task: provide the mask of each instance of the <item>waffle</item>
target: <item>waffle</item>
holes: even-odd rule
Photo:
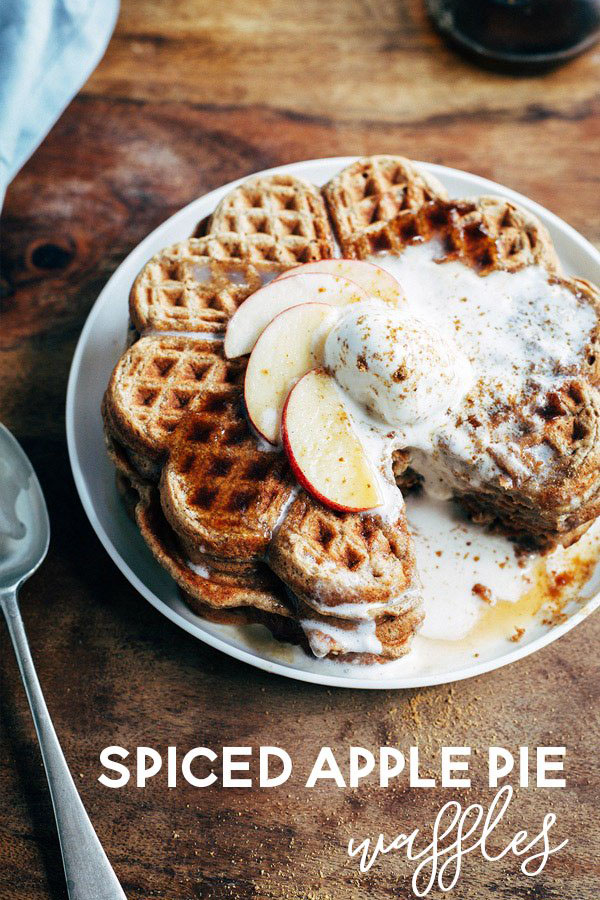
[[[305,495],[291,506],[288,526],[285,509],[294,495],[294,484],[282,453],[259,450],[242,411],[241,385],[244,361],[223,359],[221,344],[188,336],[151,336],[141,339],[127,350],[115,369],[104,400],[105,431],[110,455],[122,477],[129,505],[137,495],[141,498],[134,503],[136,522],[155,557],[167,569],[196,608],[200,603],[216,609],[251,606],[262,613],[281,616],[286,596],[283,585],[262,561],[280,519],[285,519],[273,543],[274,573],[279,565],[290,572],[290,581],[301,597],[310,598],[310,588],[301,589],[302,571],[297,550],[288,561],[291,534],[300,539],[303,526],[298,521],[298,510],[302,508],[307,529],[310,517],[319,525],[321,564],[329,560],[329,575],[321,574],[319,586],[325,600],[323,609],[341,602],[348,575],[354,580],[352,598],[377,606],[389,600],[390,578],[381,578],[388,558],[395,563],[396,588],[414,575],[414,561],[408,551],[405,562],[407,575],[389,551],[390,542],[397,541],[396,552],[407,549],[405,525],[397,533],[357,516],[337,516]],[[416,604],[395,604],[391,615],[381,615],[376,629],[384,635],[381,658],[397,657],[419,618]],[[314,641],[316,620],[319,646],[328,646],[327,655],[344,655],[344,644],[331,638],[330,627],[351,633],[357,626],[328,615],[323,620],[316,609],[311,610],[311,632]],[[170,453],[161,482],[164,511],[159,510],[154,486],[168,449]],[[282,633],[271,620],[271,631]],[[390,626],[389,618],[403,619]],[[357,581],[359,556],[361,573]]]
[[[407,652],[411,638],[423,617],[418,609],[403,617],[381,615],[374,620],[374,634],[381,647],[377,653],[359,653],[351,651],[358,623],[329,616],[321,616],[302,604],[291,601],[285,587],[263,562],[252,573],[230,574],[214,571],[206,565],[191,569],[181,550],[179,542],[164,516],[156,488],[151,486],[140,492],[124,481],[123,487],[141,533],[156,559],[169,573],[179,585],[190,608],[199,615],[214,622],[238,625],[260,624],[268,628],[276,639],[303,645],[308,651],[312,645],[323,656],[349,662],[381,662],[399,657]]]
[[[530,265],[541,265],[551,273],[560,273],[560,264],[549,234],[543,225],[531,214],[502,198],[490,196],[474,200],[436,200],[427,202],[417,209],[404,211],[390,221],[374,223],[347,240],[346,253],[353,258],[366,259],[375,254],[386,253],[398,256],[408,244],[439,237],[444,243],[443,260],[458,260],[474,268],[482,275],[500,269],[513,272]]]
[[[347,619],[337,619],[332,616],[316,616],[313,611],[307,610],[307,618],[297,618],[305,612],[301,608],[294,613],[270,613],[256,607],[249,606],[222,610],[200,603],[194,597],[186,596],[187,603],[198,615],[213,622],[238,626],[263,625],[269,630],[274,638],[287,643],[300,645],[306,652],[343,663],[378,664],[402,657],[409,651],[411,640],[421,621],[420,616],[402,618],[381,616],[374,621],[373,635],[380,645],[378,653],[357,652],[350,649],[355,642],[357,631],[361,626]]]
[[[130,455],[125,448],[114,436],[107,425],[105,418],[104,433],[105,445],[109,458],[115,467],[117,486],[128,512],[133,516],[131,504],[131,492],[144,493],[153,483],[151,479],[147,478],[131,460]]]
[[[567,378],[562,390],[546,395],[528,398],[527,405],[494,413],[493,397],[478,398],[476,416],[479,426],[511,433],[509,452],[492,447],[480,450],[492,459],[496,467],[495,477],[483,480],[476,478],[476,472],[465,470],[463,460],[456,456],[450,443],[442,436],[438,445],[441,462],[448,472],[455,494],[479,522],[500,522],[516,540],[543,546],[572,543],[600,512],[600,396],[596,371],[591,385],[583,372],[579,377]],[[476,429],[466,418],[458,424],[476,440]],[[596,292],[588,298],[596,304],[600,315],[600,293]],[[600,353],[600,346],[595,342],[592,354]],[[598,369],[595,362],[588,367]]]
[[[423,621],[423,613],[419,603],[407,609],[402,616],[384,613],[373,617],[372,621],[364,622],[328,615],[317,615],[313,609],[300,602],[296,614],[302,631],[313,654],[319,657],[328,657],[347,662],[359,662],[363,664],[386,661],[402,657],[410,650],[411,640]],[[369,633],[366,642],[363,636],[361,643],[363,649],[354,652],[351,647],[356,646],[356,639],[366,627]],[[373,641],[373,650],[365,649]]]
[[[225,360],[220,339],[232,314],[247,296],[288,267],[335,255],[329,213],[343,254],[360,260],[383,254],[400,255],[410,244],[437,240],[440,263],[459,260],[482,275],[540,265],[582,303],[600,311],[599,291],[582,280],[564,279],[549,234],[533,216],[499,197],[449,201],[442,186],[403,157],[380,156],[361,160],[340,173],[319,193],[313,186],[287,175],[252,178],[229,193],[193,237],[156,254],[137,277],[130,295],[131,343],[116,367],[102,404],[107,446],[119,474],[123,496],[156,560],[173,576],[192,610],[213,620],[266,625],[277,638],[300,644],[315,654],[348,661],[379,662],[404,655],[423,617],[419,580],[402,505],[393,525],[374,515],[343,514],[327,509],[298,487],[283,454],[259,441],[247,422],[241,393],[246,360]],[[468,510],[480,521],[498,521],[515,537],[539,543],[574,540],[600,511],[600,347],[594,330],[582,365],[566,373],[561,389],[545,395],[531,394],[508,406],[478,389],[467,396],[448,432],[441,429],[434,448],[434,466]],[[417,487],[421,479],[413,450],[404,447],[395,454],[395,473],[403,491]],[[476,461],[458,453],[452,434],[466,433]],[[486,431],[499,439],[487,443],[479,438]],[[486,460],[485,478],[476,459]]]
[[[155,487],[142,494],[135,508],[135,518],[141,533],[156,559],[171,575],[185,594],[194,601],[192,605],[201,604],[216,610],[251,607],[265,612],[289,617],[291,615],[284,586],[263,562],[241,573],[221,571],[212,568],[207,561],[195,563],[192,567],[176,535],[170,527],[161,507],[159,495]]]
[[[130,319],[135,329],[141,334],[151,331],[171,331],[223,333],[229,319],[243,300],[286,268],[297,263],[295,257],[286,260],[280,259],[284,254],[276,252],[271,238],[242,240],[234,233],[185,240],[168,248],[156,255],[145,265],[133,284],[129,298]]]
[[[403,157],[382,155],[360,159],[343,170],[328,183],[323,191],[334,224],[343,257],[356,257],[355,245],[364,233],[383,225],[405,210],[418,211],[427,201],[447,198],[447,192],[434,176],[419,169],[409,160]]]
[[[225,360],[221,343],[192,337],[154,335],[139,339],[125,352],[115,367],[105,395],[103,406],[105,430],[113,442],[117,441],[129,461],[141,476],[156,481],[178,423],[193,406],[199,395],[215,387],[242,383],[244,365],[242,360]]]
[[[419,584],[404,511],[392,527],[375,516],[338,513],[324,507],[302,491],[292,505],[269,549],[268,558],[270,565],[300,600],[320,613],[354,618],[359,607],[374,609],[385,607],[390,615],[402,615],[420,603]]]
[[[213,565],[234,563],[238,568],[253,565],[264,556],[273,531],[296,484],[283,453],[260,449],[245,416],[241,390],[232,384],[206,392],[200,396],[178,430],[161,478],[161,500],[166,517],[193,561],[197,552],[214,558]]]
[[[473,268],[482,277],[499,270],[514,272],[528,266],[538,265],[548,270],[550,283],[563,285],[573,293],[578,303],[592,307],[596,322],[578,368],[565,373],[560,391],[543,392],[532,384],[526,394],[504,405],[491,390],[475,389],[466,398],[450,428],[437,434],[433,450],[435,470],[450,485],[455,496],[481,521],[497,521],[516,539],[542,546],[571,542],[579,536],[583,527],[600,513],[600,449],[599,414],[600,341],[599,337],[600,291],[582,279],[562,278],[557,256],[548,232],[535,217],[500,197],[483,197],[473,201],[436,200],[424,202],[420,208],[403,211],[388,222],[378,222],[349,237],[346,248],[349,255],[366,260],[382,254],[400,255],[408,245],[437,239],[440,243],[439,262],[458,261]],[[400,451],[395,462],[401,486],[414,476],[406,451]],[[462,433],[470,450],[469,454],[457,451],[456,432]]]
[[[321,196],[314,186],[290,175],[280,174],[264,177],[250,178],[226,195],[211,217],[208,227],[209,234],[235,233],[245,240],[259,242],[268,238],[274,242],[283,261],[293,264],[334,256],[334,243],[326,209]]]
[[[411,622],[420,616],[420,591],[404,515],[393,528],[374,517],[333,513],[302,491],[296,498],[297,489],[283,453],[277,451],[260,449],[244,414],[240,389],[232,386],[209,391],[198,399],[177,432],[160,486],[163,511],[189,561],[209,564],[210,568],[243,574],[245,566],[251,572],[264,559],[296,597],[318,613],[343,618],[368,618],[385,608],[386,617],[401,617]],[[341,613],[342,603],[355,607]]]

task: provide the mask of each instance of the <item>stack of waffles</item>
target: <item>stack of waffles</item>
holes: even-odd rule
[[[146,264],[130,290],[130,344],[115,368],[102,403],[106,440],[124,499],[152,553],[174,578],[194,612],[217,621],[264,624],[281,640],[297,642],[318,656],[361,662],[385,661],[405,654],[423,618],[423,605],[411,537],[401,500],[393,520],[373,513],[341,513],[328,508],[298,486],[283,453],[258,440],[246,418],[242,389],[247,357],[227,360],[221,338],[234,311],[253,292],[287,268],[336,255],[369,260],[381,254],[401,255],[407,246],[436,238],[444,249],[439,261],[458,260],[484,276],[493,271],[543,266],[549,277],[567,285],[580,303],[600,308],[597,290],[582,280],[562,278],[549,235],[531,215],[500,198],[452,202],[437,181],[400,156],[361,159],[340,173],[322,190],[289,175],[252,178],[227,195],[204,226],[204,233],[165,249]],[[529,451],[534,444],[552,448],[552,463],[541,472],[511,467],[497,459],[485,467],[453,457],[452,443],[438,447],[438,467],[446,470],[455,495],[476,517],[499,522],[513,534],[540,543],[574,540],[600,511],[599,366],[597,327],[593,328],[580,367],[565,374],[563,390],[533,398],[537,425],[530,422],[531,396],[499,412],[493,398],[478,398],[478,416],[485,416],[486,433],[509,420],[518,445]],[[409,447],[397,453],[395,468],[400,490],[417,482]],[[476,430],[482,423],[463,410],[455,426]]]

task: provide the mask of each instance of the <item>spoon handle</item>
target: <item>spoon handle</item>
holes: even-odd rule
[[[69,900],[127,900],[123,891],[89,819],[74,783],[63,754],[46,705],[35,669],[18,604],[16,590],[0,593],[0,604],[4,613],[28,699],[42,754],[56,820],[66,878]]]

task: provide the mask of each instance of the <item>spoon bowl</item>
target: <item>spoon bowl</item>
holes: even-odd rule
[[[6,427],[0,424],[0,591],[15,589],[37,569],[46,556],[50,538],[50,527],[46,504],[38,479],[26,455],[19,444]]]

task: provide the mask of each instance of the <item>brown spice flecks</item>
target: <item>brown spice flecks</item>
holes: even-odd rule
[[[515,625],[515,632],[510,636],[510,640],[515,643],[519,641],[525,632],[524,628]]]
[[[489,588],[482,584],[477,583],[472,586],[472,593],[480,597],[485,603],[491,604],[492,600],[491,592]]]
[[[363,354],[357,358],[356,365],[359,371],[363,372],[368,371],[368,367],[367,362]]]

